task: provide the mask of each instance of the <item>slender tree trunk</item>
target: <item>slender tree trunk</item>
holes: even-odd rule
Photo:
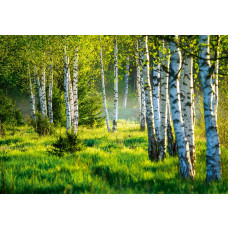
[[[73,94],[72,83],[70,74],[70,70],[69,57],[67,58],[68,72],[67,71],[68,79],[69,93],[68,97],[69,96],[70,109],[71,123],[71,127],[73,130],[74,124],[74,101]]]
[[[30,98],[30,111],[32,119],[34,120],[36,119],[35,108],[35,98],[33,88],[31,77],[30,68],[30,66],[28,66],[29,82]]]
[[[194,176],[190,159],[189,144],[185,136],[184,125],[182,117],[181,106],[180,96],[179,79],[180,75],[181,59],[181,54],[179,49],[174,41],[170,41],[169,44],[171,55],[170,72],[169,84],[170,98],[172,115],[177,144],[178,144],[179,158],[180,172],[182,177],[185,178],[193,178]]]
[[[123,104],[123,108],[126,109],[127,103],[128,89],[129,74],[129,67],[130,69],[129,62],[129,55],[127,58],[126,70],[125,79],[125,91]]]
[[[79,118],[78,100],[78,47],[76,47],[76,51],[74,63],[73,74],[73,91],[74,107],[74,118],[73,125],[74,133],[77,135],[78,126]]]
[[[50,60],[51,63],[50,68],[50,72],[49,87],[48,102],[48,107],[49,115],[50,123],[53,123],[53,115],[52,100],[53,84],[53,60],[51,55]]]
[[[183,121],[184,119],[185,129],[185,135],[189,143],[189,147],[191,160],[191,163],[193,167],[193,171],[195,172],[195,165],[196,159],[195,146],[194,125],[194,98],[193,77],[193,58],[190,56],[186,56],[185,61],[184,73],[183,82],[183,96],[184,94],[183,106],[182,110],[184,110]]]
[[[220,36],[219,34],[217,38],[218,38],[217,48],[216,57],[217,58],[215,66],[215,96],[214,103],[215,101],[214,109],[216,121],[217,121],[217,117],[218,101],[218,96],[219,98],[218,91],[218,82],[219,66],[219,61],[218,57],[219,59],[220,49]]]
[[[35,76],[38,89],[39,93],[39,97],[41,112],[44,117],[45,115],[43,100],[43,96],[42,92],[43,93],[40,83],[37,71],[37,67],[35,65]]]
[[[136,56],[137,74],[137,84],[138,98],[140,113],[140,129],[141,131],[145,131],[146,123],[146,115],[145,98],[144,81],[140,64],[140,55],[141,55],[139,51],[139,40],[137,40],[136,45]]]
[[[153,161],[157,161],[158,157],[158,152],[156,136],[155,131],[154,117],[153,110],[152,96],[152,92],[149,73],[150,72],[149,65],[149,61],[148,40],[148,36],[146,36],[140,38],[140,49],[144,50],[141,52],[140,57],[140,61],[142,68],[142,72],[144,80],[145,85],[144,86],[145,90],[146,110],[146,116],[148,135],[148,150],[149,158]]]
[[[199,38],[199,58],[200,56],[199,63],[199,73],[201,77],[202,81],[204,96],[204,111],[206,131],[207,145],[207,153],[206,157],[207,173],[206,177],[207,181],[220,180],[221,178],[221,156],[217,126],[216,118],[213,111],[213,83],[212,85],[213,68],[211,68],[209,57],[209,35],[200,35]]]
[[[106,99],[105,84],[103,64],[102,48],[101,42],[101,38],[99,38],[100,44],[100,66],[101,74],[102,84],[103,100],[104,104],[104,108],[106,119],[107,128],[110,133],[111,131],[109,123],[109,116],[107,106]]]
[[[66,47],[65,47],[64,64],[64,93],[65,99],[66,111],[67,121],[66,128],[67,132],[68,132],[71,126],[71,118],[70,107],[69,96],[68,98],[69,92],[69,87],[68,82],[69,84],[68,77],[68,68],[66,52]]]
[[[41,85],[42,95],[43,105],[43,109],[44,113],[43,113],[46,118],[47,114],[47,108],[46,93],[46,78],[45,71],[45,67],[44,65],[41,73]]]
[[[164,54],[166,50],[165,46],[165,42],[163,39],[162,43],[163,46],[161,56],[161,64],[162,64],[160,69],[161,79],[161,90],[160,109],[160,117],[159,136],[159,143],[158,141],[159,149],[159,160],[163,160],[166,154],[167,140],[167,110],[168,90],[168,85],[169,75],[167,71],[169,63],[169,61],[168,56],[167,56]]]
[[[159,144],[159,138],[160,120],[160,81],[161,83],[160,74],[160,60],[157,60],[157,62],[154,61],[153,79],[153,102],[154,114],[155,128],[156,136]]]
[[[118,51],[117,42],[117,38],[115,35],[114,43],[115,47],[114,48],[114,79],[115,77],[114,82],[114,105],[113,122],[113,132],[115,132],[117,131],[117,127],[118,111]]]

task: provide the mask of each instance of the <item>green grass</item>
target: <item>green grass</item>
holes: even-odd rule
[[[206,142],[198,140],[196,143],[197,156],[196,177],[194,181],[184,180],[179,176],[178,158],[167,156],[164,162],[153,163],[148,159],[147,150],[147,137],[146,132],[139,131],[139,125],[133,122],[123,121],[118,121],[118,133],[108,133],[105,127],[93,129],[79,128],[79,138],[84,141],[85,149],[75,154],[67,155],[61,158],[49,154],[47,151],[60,132],[58,131],[55,136],[39,137],[32,128],[27,126],[17,128],[14,136],[11,131],[8,131],[5,137],[0,138],[0,192],[3,193],[228,193],[228,149],[221,147],[222,155],[222,164],[223,176],[221,182],[205,183],[206,169]],[[62,135],[65,129],[62,129]]]

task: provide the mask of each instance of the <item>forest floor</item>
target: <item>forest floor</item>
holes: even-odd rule
[[[194,181],[182,179],[179,174],[178,157],[169,157],[168,154],[163,162],[152,162],[148,159],[147,148],[147,133],[139,131],[139,124],[127,121],[118,121],[118,133],[108,133],[105,126],[100,128],[90,129],[83,127],[79,127],[79,138],[83,140],[84,148],[83,150],[74,154],[69,154],[60,158],[47,152],[51,147],[52,143],[60,133],[64,134],[64,129],[58,129],[55,134],[51,136],[39,137],[32,127],[28,126],[18,127],[13,131],[13,129],[8,129],[6,136],[0,138],[0,192],[3,193],[109,193],[228,193],[228,149],[221,146],[222,158],[222,182],[205,183],[206,171],[206,141],[198,139],[196,141],[197,161],[196,166],[196,176]]]

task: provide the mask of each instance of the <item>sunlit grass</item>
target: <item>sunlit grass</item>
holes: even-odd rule
[[[147,136],[146,132],[139,131],[139,124],[129,121],[118,121],[118,133],[108,133],[105,126],[101,128],[89,129],[80,127],[79,132],[79,138],[83,140],[85,148],[79,153],[67,155],[61,158],[51,155],[47,151],[53,142],[60,133],[64,134],[64,129],[57,129],[55,135],[42,137],[38,136],[31,127],[26,126],[17,128],[14,135],[9,130],[5,137],[0,138],[0,168],[1,172],[0,179],[0,189],[1,193],[228,193],[228,150],[222,147],[222,165],[223,177],[222,181],[209,184],[205,182],[206,170],[206,143],[198,139],[196,143],[197,156],[196,173],[196,177],[194,181],[185,181],[179,176],[178,158],[167,156],[164,162],[153,163],[148,159],[147,148]]]

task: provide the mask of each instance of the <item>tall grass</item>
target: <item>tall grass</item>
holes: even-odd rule
[[[60,133],[64,134],[64,129],[57,129],[55,135],[51,136],[39,137],[31,127],[26,126],[17,128],[13,136],[11,130],[8,131],[6,136],[0,139],[0,192],[3,193],[110,193],[228,193],[228,149],[222,146],[222,162],[223,176],[221,182],[205,183],[206,171],[206,145],[204,141],[198,139],[196,145],[197,154],[196,177],[194,181],[185,181],[179,176],[178,158],[167,156],[164,162],[153,163],[148,159],[147,148],[147,133],[139,131],[139,125],[134,122],[128,121],[118,121],[118,133],[108,133],[105,127],[93,129],[79,128],[79,138],[83,140],[85,147],[81,152],[67,155],[61,158],[47,153],[52,143]]]

